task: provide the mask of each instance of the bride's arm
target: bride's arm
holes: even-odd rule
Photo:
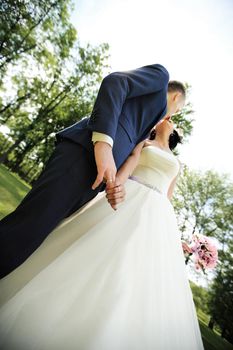
[[[136,146],[133,150],[129,156],[123,164],[118,170],[117,174],[116,175],[116,179],[123,185],[132,173],[133,171],[136,167],[137,166],[141,151],[145,142],[145,139],[138,144]]]
[[[126,160],[118,170],[115,180],[115,184],[109,186],[108,183],[105,190],[106,194],[106,197],[108,201],[114,210],[118,208],[115,206],[123,201],[124,201],[125,195],[124,183],[125,183],[129,176],[130,176],[137,165],[140,155],[142,149],[145,142],[146,141],[143,141],[136,145],[136,146]]]
[[[176,183],[178,178],[181,171],[181,163],[178,159],[180,166],[179,171],[177,175],[172,181],[169,187],[167,195],[168,199],[171,201],[173,194]]]

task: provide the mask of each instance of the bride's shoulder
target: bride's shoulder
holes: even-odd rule
[[[143,148],[149,146],[153,145],[152,144],[151,140],[147,139],[143,141],[142,149]]]

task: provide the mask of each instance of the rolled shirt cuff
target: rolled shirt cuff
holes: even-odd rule
[[[93,131],[92,136],[92,140],[93,144],[98,141],[106,142],[107,143],[112,147],[113,147],[113,139],[109,136],[105,134]]]

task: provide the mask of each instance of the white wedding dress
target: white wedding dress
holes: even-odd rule
[[[133,173],[134,179],[128,179],[125,185],[126,191],[126,200],[118,206],[117,212],[113,210],[107,202],[104,191],[82,208],[60,223],[37,250],[17,269],[1,280],[0,339],[0,349],[15,350],[200,350],[204,349],[185,264],[178,227],[173,207],[166,195],[169,185],[179,170],[179,163],[175,156],[154,146],[146,146],[142,151],[138,165]]]

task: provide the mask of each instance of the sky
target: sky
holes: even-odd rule
[[[96,45],[106,42],[110,45],[110,71],[134,69],[148,64],[159,63],[165,66],[169,72],[170,78],[188,83],[192,86],[189,98],[195,112],[193,116],[195,120],[193,132],[189,139],[188,144],[179,145],[179,159],[192,169],[204,171],[210,169],[216,170],[220,173],[229,173],[233,180],[232,150],[233,130],[233,93],[232,89],[233,71],[233,0],[142,0],[114,0],[75,0],[75,6],[71,19],[77,30],[80,43]]]

